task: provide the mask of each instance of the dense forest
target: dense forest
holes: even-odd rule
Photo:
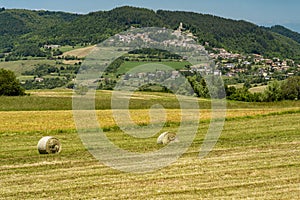
[[[273,26],[270,28],[266,28],[272,31],[273,32],[283,35],[296,41],[299,43],[300,43],[300,34],[296,32],[290,30],[280,25],[277,25]]]
[[[177,28],[180,22],[183,22],[185,28],[197,36],[200,43],[205,44],[209,44],[209,47],[222,47],[229,51],[243,53],[255,53],[264,55],[268,57],[275,57],[290,58],[300,62],[300,45],[299,34],[280,26],[269,28],[260,27],[254,24],[244,21],[240,21],[190,12],[174,11],[167,11],[161,10],[155,11],[143,8],[137,8],[126,6],[107,11],[103,11],[95,12],[83,15],[60,12],[7,9],[4,8],[0,9],[0,57],[7,53],[11,52],[11,56],[46,56],[48,52],[43,52],[40,47],[46,44],[67,45],[75,45],[96,44],[121,31],[128,30],[131,26],[138,27],[164,27],[173,29]]]

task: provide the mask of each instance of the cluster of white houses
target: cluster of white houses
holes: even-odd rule
[[[294,61],[290,59],[286,59],[282,60],[278,58],[268,59],[270,58],[265,58],[261,55],[257,54],[246,55],[231,53],[223,49],[214,48],[214,51],[219,53],[210,53],[210,57],[216,61],[216,69],[226,69],[226,74],[222,74],[225,76],[229,76],[230,77],[235,76],[239,73],[246,73],[249,69],[253,70],[253,66],[257,68],[257,75],[263,75],[268,80],[272,74],[272,73],[276,72],[283,73],[287,72],[286,75],[289,76],[293,76],[295,73],[300,71],[300,65],[296,66]],[[293,69],[298,68],[297,70],[290,70]]]

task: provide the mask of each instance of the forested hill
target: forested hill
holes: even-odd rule
[[[89,43],[96,44],[117,33],[126,30],[132,26],[139,27],[155,26],[176,29],[181,21],[185,28],[191,31],[199,38],[199,42],[203,43],[208,42],[211,47],[222,47],[230,51],[261,54],[270,57],[282,57],[300,60],[300,46],[298,38],[283,33],[283,32],[272,29],[267,29],[245,21],[238,21],[209,15],[205,15],[191,12],[173,11],[168,11],[160,10],[156,12],[148,9],[130,7],[126,6],[107,11],[103,11],[95,12],[84,15],[74,14],[61,12],[0,9],[0,53],[15,52],[19,49],[39,47],[48,44],[71,45]]]
[[[284,27],[279,25],[274,25],[276,26],[272,26],[272,27],[268,29],[276,33],[278,33],[285,36],[290,38],[298,42],[299,44],[300,42],[300,33],[295,32],[288,29]]]

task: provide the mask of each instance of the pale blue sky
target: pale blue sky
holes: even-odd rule
[[[143,7],[155,10],[161,9],[168,10],[178,10],[191,11],[208,14],[211,14],[227,18],[246,20],[261,25],[268,25],[280,24],[297,31],[300,32],[300,0],[0,0],[0,7],[13,8],[36,9],[40,9],[56,11],[64,11],[76,13],[85,13],[102,10],[109,10],[120,6],[127,5],[139,7]]]

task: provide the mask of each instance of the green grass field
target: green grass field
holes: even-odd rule
[[[4,62],[0,62],[0,68],[2,68],[13,71],[16,75],[17,76],[21,76],[21,73],[34,69],[36,65],[40,64],[44,64],[55,65],[55,61],[54,60],[50,60],[43,59],[39,60],[24,60],[16,61]]]
[[[62,46],[58,48],[58,49],[64,53],[70,51],[77,49],[85,48],[79,45],[72,47],[74,46],[65,45],[67,46]]]
[[[160,65],[165,65],[165,66],[173,68],[175,70],[185,69],[183,68],[187,65],[190,65],[190,63],[186,61],[178,62],[174,61],[158,62],[139,62],[127,61],[119,67],[117,74],[123,74],[134,68],[138,66],[145,65],[150,65],[150,64],[154,66],[154,67],[149,67],[147,72],[153,72],[158,69],[157,68],[155,66]]]
[[[266,90],[267,86],[268,85],[263,85],[265,86],[259,86],[250,88],[249,91],[252,93],[262,93]]]
[[[4,96],[0,97],[0,111],[23,111],[56,110],[72,110],[72,98],[73,90],[65,89],[55,89],[53,90],[31,90],[26,92],[31,95],[28,96],[18,97],[6,97]],[[173,94],[153,92],[152,93],[144,92],[136,92],[130,102],[131,109],[143,109],[151,107],[154,103],[161,103],[165,108],[170,109],[174,109],[179,108],[179,106],[175,96]],[[298,101],[265,102],[245,102],[227,101],[227,109],[254,109],[258,110],[271,109],[275,109],[294,108],[296,109],[300,107],[300,102]],[[96,98],[96,109],[111,109],[111,99],[112,91],[97,91]],[[209,109],[211,106],[210,101],[205,99],[199,99],[199,105],[201,109]]]
[[[0,199],[300,199],[300,132],[300,101],[291,101],[271,103],[252,103],[228,102],[227,119],[221,136],[212,152],[205,159],[199,159],[198,154],[205,135],[208,129],[210,116],[209,101],[200,99],[201,112],[200,124],[195,138],[189,149],[172,165],[157,171],[141,174],[124,173],[110,168],[95,159],[84,147],[75,128],[71,113],[72,95],[72,90],[39,90],[31,92],[31,96],[21,97],[0,97],[0,117],[1,121],[0,130]],[[124,135],[114,124],[107,120],[110,114],[109,103],[111,92],[105,91],[99,91],[96,96],[97,114],[100,120],[106,123],[106,134],[114,144],[133,152],[145,152],[157,150],[162,147],[155,143],[158,134],[143,140]],[[168,125],[163,130],[177,130],[180,119],[177,115],[176,102],[173,95],[160,93],[135,93],[132,99],[132,111],[133,119],[145,118],[147,111],[144,106],[163,101],[168,108]],[[58,137],[62,144],[62,152],[57,155],[39,155],[36,147],[40,138],[47,135]]]

